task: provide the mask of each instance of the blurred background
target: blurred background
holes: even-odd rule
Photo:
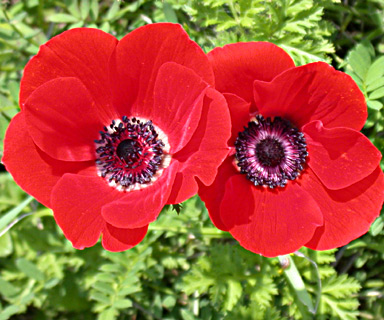
[[[124,253],[111,253],[103,250],[100,244],[81,251],[73,249],[55,223],[51,212],[22,191],[0,164],[0,320],[11,319],[181,319],[185,320],[202,319],[266,319],[384,319],[384,225],[383,212],[366,235],[337,250],[317,252],[302,248],[298,254],[287,257],[267,259],[247,251],[227,234],[216,229],[210,221],[204,205],[197,196],[179,206],[165,207],[157,222],[150,225],[148,236],[136,247]],[[25,64],[48,39],[70,28],[81,27],[99,28],[120,38],[141,25],[158,22],[180,23],[194,40],[207,52],[216,46],[239,41],[272,41],[286,50],[298,65],[316,61],[325,61],[352,75],[367,99],[369,118],[362,132],[384,153],[384,0],[378,0],[225,0],[176,0],[158,1],[32,0],[14,1],[0,0],[0,159],[2,155],[4,134],[11,118],[19,111],[18,102],[19,84]]]

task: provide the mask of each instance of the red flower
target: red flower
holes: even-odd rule
[[[318,250],[325,250],[344,245],[365,233],[373,221],[379,214],[384,198],[384,178],[379,166],[381,154],[360,131],[368,115],[363,95],[350,77],[321,62],[296,67],[288,55],[281,49],[270,43],[259,42],[255,43],[238,43],[215,49],[208,55],[215,72],[216,88],[227,98],[232,120],[232,136],[228,142],[232,150],[220,168],[213,184],[208,187],[202,185],[199,193],[206,205],[213,223],[221,230],[228,231],[248,250],[270,257],[291,253],[303,246]]]
[[[214,74],[206,56],[196,43],[192,42],[178,24],[154,24],[137,29],[118,41],[112,36],[99,30],[82,28],[67,31],[47,42],[27,65],[21,82],[20,103],[22,111],[13,118],[6,134],[3,160],[7,169],[22,188],[43,204],[53,209],[55,219],[74,247],[80,249],[94,245],[102,233],[102,245],[106,250],[117,251],[129,249],[141,241],[147,232],[148,224],[155,220],[164,205],[182,202],[197,192],[197,179],[206,184],[211,184],[220,165],[228,152],[226,141],[230,135],[230,118],[224,97],[213,88]]]

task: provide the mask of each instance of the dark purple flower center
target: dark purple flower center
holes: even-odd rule
[[[257,115],[255,120],[250,122],[243,132],[240,132],[235,143],[237,164],[244,175],[256,186],[260,185],[272,188],[279,186],[284,187],[288,180],[295,180],[303,169],[303,165],[308,154],[306,150],[306,144],[304,134],[294,127],[290,122],[279,117],[264,119],[261,115]]]
[[[100,131],[100,140],[95,140],[97,157],[96,162],[100,176],[106,179],[110,185],[115,187],[122,191],[127,191],[135,189],[139,189],[148,185],[152,182],[159,176],[166,165],[164,161],[166,154],[167,148],[165,144],[159,136],[160,129],[156,128],[151,121],[144,121],[134,118],[130,118],[123,116],[121,120],[113,120],[109,127],[104,127],[104,131]],[[166,138],[164,134],[160,132],[165,140]]]

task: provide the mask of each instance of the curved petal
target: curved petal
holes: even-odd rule
[[[345,188],[361,180],[366,177],[374,171],[380,163],[381,155],[380,151],[361,133],[348,128],[331,128],[333,129],[324,128],[321,121],[313,121],[303,127],[302,130],[305,134],[308,152],[310,160],[308,164],[326,187],[330,189],[340,189]]]
[[[180,162],[179,171],[176,176],[170,197],[166,203],[173,204],[182,202],[196,194],[198,189],[197,178],[207,185],[211,185],[217,173],[217,169],[230,151],[226,143],[230,136],[230,118],[227,105],[223,96],[216,90],[209,88],[204,99],[204,106],[199,125],[197,129],[186,147],[172,157],[176,160]]]
[[[153,107],[149,106],[142,106],[137,108],[137,113],[132,115],[144,117],[150,119],[164,131],[167,136],[170,147],[170,153],[173,154],[180,150],[188,143],[195,131],[200,121],[204,96],[208,85],[190,69],[174,63],[165,63],[160,67],[154,89],[154,102]]]
[[[198,193],[203,202],[204,202],[209,214],[210,218],[215,226],[221,230],[225,231],[229,231],[229,227],[226,227],[225,222],[222,218],[220,214],[220,206],[223,200],[226,189],[226,183],[232,176],[237,175],[243,177],[236,168],[234,164],[234,156],[228,156],[218,170],[217,175],[213,183],[209,187],[200,182],[198,183],[199,187]]]
[[[269,257],[292,253],[304,245],[312,238],[316,228],[323,224],[323,217],[318,205],[309,194],[296,183],[289,183],[282,190],[269,189],[262,187],[255,187],[243,176],[237,175],[228,180],[224,197],[220,207],[222,220],[226,225],[234,238],[247,250]]]
[[[251,104],[247,102],[241,98],[233,94],[223,94],[228,104],[228,107],[230,112],[232,128],[232,132],[230,140],[228,141],[228,145],[233,147],[236,140],[238,136],[238,134],[244,130],[244,126],[247,126],[251,118],[250,114],[250,110]]]
[[[131,114],[138,114],[136,108],[150,107],[153,103],[153,91],[159,68],[166,62],[174,62],[191,69],[197,73],[203,80],[212,85],[214,84],[214,77],[212,69],[206,56],[200,47],[190,39],[180,25],[167,23],[158,23],[144,26],[136,29],[120,40],[114,53],[111,58],[111,78],[113,86],[115,106],[119,108],[120,114],[130,116],[126,113],[132,107]]]
[[[270,82],[254,81],[254,96],[257,108],[264,117],[279,116],[292,121],[298,128],[314,120],[321,120],[326,128],[339,127],[347,127],[360,131],[364,124],[367,118],[367,109],[364,97],[362,93],[352,78],[344,73],[337,71],[332,67],[325,63],[321,62],[316,62],[285,71]]]
[[[50,207],[51,203],[50,199],[52,190],[60,178],[66,173],[96,174],[94,161],[88,162],[78,162],[60,161],[52,158],[39,149],[35,144],[29,134],[24,116],[24,112],[19,112],[12,120],[7,130],[4,143],[4,155],[2,159],[8,172],[10,172],[17,184],[26,192],[34,197],[45,206]]]
[[[282,72],[295,66],[293,61],[287,53],[276,45],[266,42],[250,42],[246,43],[241,43],[229,44],[221,48],[216,48],[207,54],[214,71],[217,90],[223,93],[232,93],[237,95],[248,102],[253,102],[253,80],[270,81]]]
[[[75,77],[79,79],[89,91],[94,101],[100,106],[107,106],[111,100],[110,90],[108,84],[108,61],[110,56],[115,48],[118,40],[111,35],[100,30],[88,28],[78,28],[66,31],[48,41],[47,43],[41,46],[37,55],[31,59],[25,68],[20,87],[20,105],[22,108],[26,100],[33,91],[44,83],[56,78],[63,77]]]
[[[346,188],[338,190],[330,190],[325,187],[309,167],[308,174],[303,176],[301,183],[303,189],[310,193],[320,208],[324,217],[324,226],[317,228],[313,237],[305,246],[315,250],[326,250],[342,246],[366,233],[374,220],[379,216],[384,200],[384,176],[379,166],[371,174],[362,180]]]
[[[146,234],[147,233],[148,225],[137,229],[125,229],[117,228],[105,222],[105,227],[103,228],[102,235],[102,245],[106,250],[114,252],[119,252],[124,251],[130,249],[135,246],[142,241]]]
[[[98,240],[105,227],[105,222],[101,214],[101,208],[106,204],[121,198],[124,194],[109,186],[105,180],[98,176],[84,176],[73,174],[65,174],[58,182],[53,189],[51,199],[51,206],[53,210],[55,220],[62,230],[66,238],[71,241],[74,247],[78,249],[82,249],[93,246]],[[125,207],[125,210],[118,213],[121,215],[129,209]],[[107,238],[111,235],[107,234]]]
[[[169,167],[167,167],[159,178],[152,185],[140,190],[133,191],[123,194],[124,196],[118,200],[105,205],[102,209],[102,216],[108,223],[118,228],[129,228],[131,229],[144,227],[155,220],[168,199],[178,168],[178,162],[173,160]]]
[[[95,159],[96,155],[94,139],[99,139],[99,131],[107,124],[111,121],[105,123],[101,120],[104,115],[99,113],[102,110],[95,110],[93,101],[87,90],[77,78],[59,78],[47,82],[35,90],[30,96],[25,104],[25,116],[30,135],[35,143],[45,152],[52,157],[59,160],[72,161],[82,161]]]

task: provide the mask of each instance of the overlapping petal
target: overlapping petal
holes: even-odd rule
[[[160,177],[156,180],[154,184],[139,190],[129,192],[125,194],[116,201],[111,201],[102,208],[102,215],[106,222],[118,228],[140,228],[154,221],[167,201],[179,166],[178,162],[174,161],[164,171]]]
[[[361,91],[351,77],[341,72],[337,71],[325,63],[321,62],[316,62],[299,67],[293,68],[282,73],[270,82],[266,82],[255,80],[254,85],[254,96],[256,105],[260,113],[265,117],[279,116],[291,121],[295,126],[300,127],[314,120],[321,120],[326,128],[342,127],[347,127],[359,131],[363,126],[367,118],[367,109],[364,97]]]
[[[276,45],[266,42],[252,42],[248,43],[243,43],[229,44],[221,48],[216,48],[207,54],[214,71],[215,77],[215,86],[217,90],[223,93],[231,93],[237,95],[248,102],[253,101],[253,84],[254,80],[266,81],[270,81],[282,72],[295,66],[293,61],[287,53]]]
[[[52,157],[59,160],[74,161],[82,161],[95,159],[96,156],[94,140],[99,138],[99,132],[105,124],[109,124],[111,120],[107,115],[96,108],[92,98],[82,83],[76,78],[57,78],[49,81],[42,85],[34,91],[26,101],[24,110],[29,132],[35,143],[46,153]]]
[[[24,112],[20,112],[12,120],[6,134],[4,144],[4,155],[2,159],[6,167],[7,171],[11,173],[15,181],[21,188],[34,197],[43,204],[49,207],[51,203],[50,196],[53,188],[64,173],[77,173],[87,175],[91,175],[96,173],[93,161],[82,162],[60,161],[52,158],[39,149],[35,144],[29,134],[27,126],[25,121]]]
[[[235,175],[228,180],[223,200],[220,207],[220,213],[222,220],[231,233],[245,249],[270,257],[286,254],[296,251],[311,239],[317,227],[323,225],[323,217],[318,205],[311,196],[296,183],[288,184],[284,190],[272,190],[262,187],[255,187],[241,175]]]
[[[110,91],[108,77],[108,61],[118,42],[116,38],[111,35],[100,30],[88,28],[78,28],[69,30],[53,38],[40,47],[38,54],[32,58],[25,68],[20,88],[20,105],[22,109],[26,100],[33,91],[44,83],[56,78],[65,77],[75,77],[79,79],[89,91],[97,105],[105,107],[108,105],[111,107]]]
[[[384,176],[380,167],[377,167],[370,175],[358,182],[343,189],[335,190],[331,190],[325,187],[316,175],[308,168],[308,174],[304,174],[300,182],[303,189],[310,194],[316,202],[320,209],[324,218],[324,225],[318,228],[313,237],[305,246],[317,250],[326,250],[345,245],[352,240],[357,238],[367,232],[374,219],[378,217],[384,198]]]
[[[348,128],[333,128],[329,129],[322,126],[322,121],[314,121],[302,127],[306,137],[307,149],[310,156],[309,165],[324,185],[330,189],[340,189],[345,188],[363,179],[373,172],[379,164],[381,158],[381,154],[377,148],[369,141],[369,139],[359,132]]]
[[[176,177],[168,203],[179,203],[196,194],[198,189],[197,178],[206,185],[210,185],[213,181],[217,173],[217,168],[222,162],[230,150],[227,145],[227,141],[230,136],[230,120],[227,105],[223,96],[219,94],[216,90],[209,88],[206,92],[203,105],[203,111],[197,129],[186,147],[172,157],[179,162],[179,171]]]
[[[160,68],[165,62],[174,62],[191,69],[195,72],[206,82],[211,85],[215,84],[212,70],[204,53],[198,45],[190,39],[180,25],[165,23],[159,24],[149,25],[136,29],[120,40],[111,58],[110,64],[111,70],[111,77],[115,106],[122,115],[127,113],[127,110],[131,109],[130,115],[136,115],[141,112],[144,108],[151,108],[153,101],[153,92],[157,75]],[[145,117],[145,114],[140,115]]]

